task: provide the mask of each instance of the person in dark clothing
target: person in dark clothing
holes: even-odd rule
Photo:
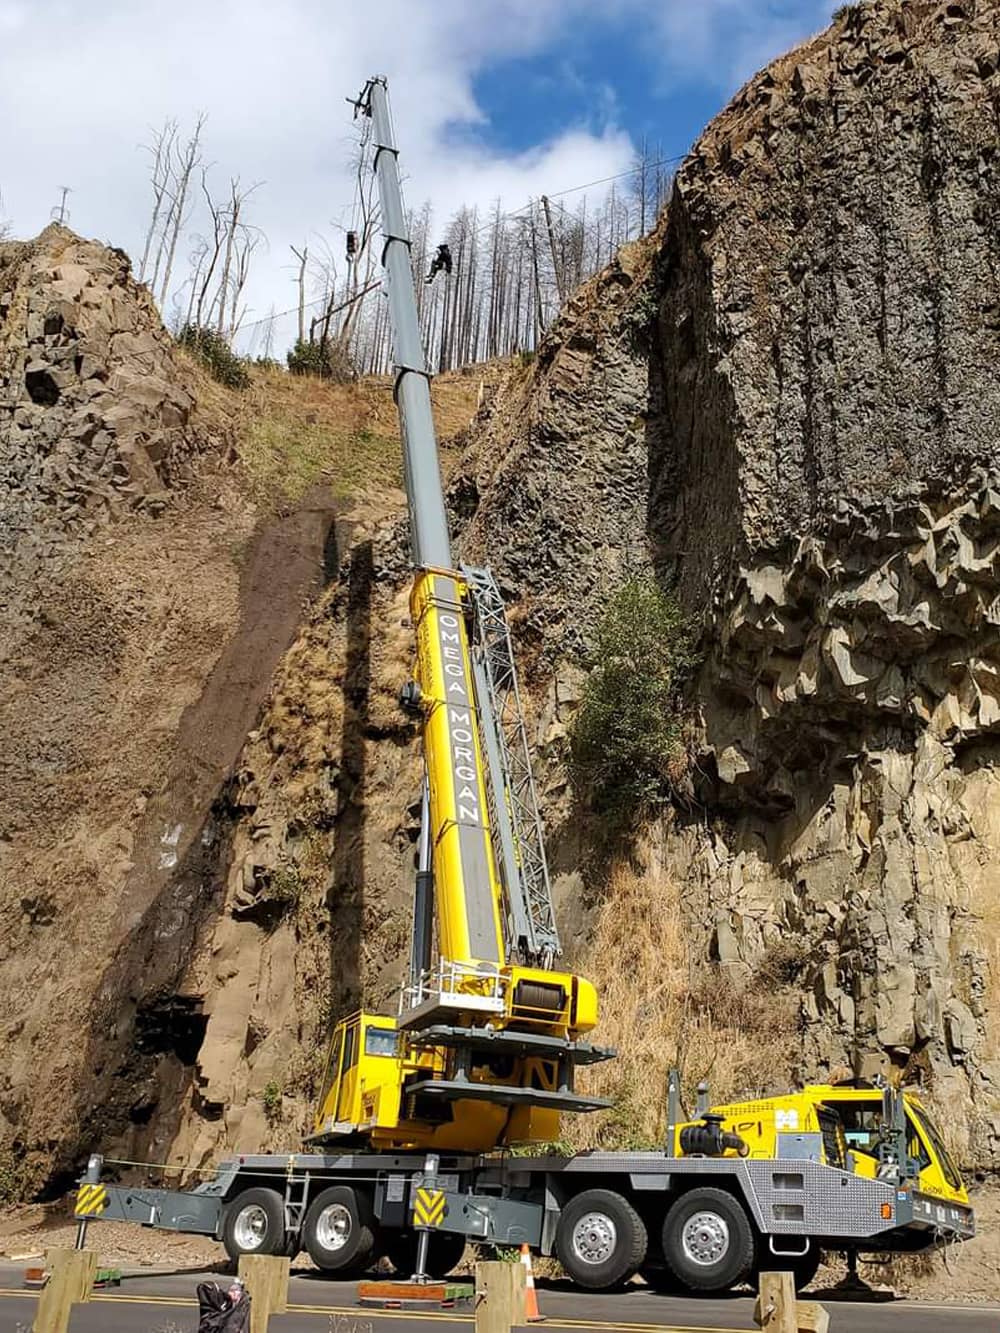
[[[447,276],[452,273],[453,262],[449,246],[446,242],[437,247],[437,252],[431,264],[430,270],[425,280],[426,283],[431,283],[438,272],[443,270]]]
[[[251,1299],[239,1278],[233,1280],[227,1291],[216,1283],[200,1283],[197,1288],[200,1315],[197,1333],[249,1333]]]

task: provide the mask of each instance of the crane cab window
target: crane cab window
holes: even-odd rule
[[[847,1148],[871,1156],[877,1156],[882,1117],[881,1102],[866,1101],[852,1104],[838,1099],[834,1105],[843,1126]]]
[[[908,1125],[913,1133],[912,1120],[916,1120],[919,1129],[927,1139],[931,1148],[936,1155],[946,1182],[953,1189],[958,1190],[962,1188],[961,1176],[953,1159],[947,1149],[935,1124],[924,1111],[913,1108],[912,1117],[908,1114]],[[922,1167],[930,1161],[930,1155],[920,1142],[920,1154],[912,1153],[918,1156]],[[915,1133],[913,1137],[920,1139]]]
[[[369,1027],[366,1032],[365,1039],[365,1056],[379,1056],[396,1057],[398,1053],[398,1033],[393,1029],[373,1027]]]
[[[358,1053],[358,1024],[354,1023],[346,1028],[344,1038],[345,1045],[342,1068],[345,1072],[357,1063]]]

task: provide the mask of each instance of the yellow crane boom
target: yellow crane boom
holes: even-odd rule
[[[371,118],[384,233],[384,248],[414,565],[410,606],[416,641],[416,679],[403,691],[402,705],[420,719],[426,774],[410,972],[396,1017],[361,1012],[341,1022],[333,1033],[313,1141],[361,1141],[377,1147],[441,1147],[475,1152],[520,1140],[557,1138],[560,1111],[596,1109],[606,1103],[574,1091],[574,1068],[612,1055],[583,1039],[597,1022],[597,993],[585,978],[552,968],[559,949],[528,747],[502,598],[488,570],[456,568],[451,553],[425,360],[418,325],[409,250],[385,80],[372,79],[355,106]]]

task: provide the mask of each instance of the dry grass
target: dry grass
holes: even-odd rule
[[[239,393],[216,382],[189,352],[176,346],[175,356],[184,369],[184,377],[197,400],[197,416],[203,428],[231,434],[253,492],[263,502],[296,502],[317,482],[329,485],[335,495],[346,498],[363,490],[400,486],[402,479],[400,435],[390,376],[369,377],[349,384],[337,384],[311,376],[295,376],[274,368],[253,367],[251,388]],[[432,380],[432,400],[444,471],[447,476],[457,458],[456,438],[467,428],[477,407],[482,384],[496,379],[500,368],[490,365],[465,374],[454,371]]]
[[[239,454],[253,482],[266,495],[296,500],[317,482],[329,483],[336,495],[346,497],[367,486],[399,486],[402,481],[401,451],[396,409],[390,377],[373,377],[349,384],[337,384],[307,376],[293,376],[277,370],[257,369],[250,389],[242,397]],[[476,376],[452,375],[433,381],[432,398],[438,435],[444,443],[467,426],[476,408],[479,382]]]
[[[598,911],[591,947],[579,970],[596,985],[603,1005],[597,1039],[620,1050],[618,1058],[581,1075],[581,1086],[614,1099],[614,1108],[602,1114],[575,1117],[565,1122],[571,1147],[651,1148],[662,1144],[667,1071],[676,1065],[682,1072],[685,1104],[691,1108],[697,1083],[708,1078],[714,1101],[785,1087],[796,1043],[797,1002],[791,990],[776,984],[771,969],[746,979],[691,956],[678,889],[666,874],[619,866],[610,877],[604,902]]]

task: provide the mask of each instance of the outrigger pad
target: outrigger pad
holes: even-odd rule
[[[433,1096],[446,1100],[480,1100],[501,1105],[512,1106],[524,1104],[563,1111],[595,1111],[609,1108],[614,1104],[609,1099],[585,1096],[571,1091],[552,1091],[540,1089],[487,1084],[466,1080],[426,1080],[407,1086],[407,1093]]]
[[[461,1282],[420,1282],[401,1280],[369,1281],[360,1282],[357,1289],[358,1304],[365,1307],[404,1310],[449,1309],[457,1307],[471,1306],[474,1293],[474,1285]]]

